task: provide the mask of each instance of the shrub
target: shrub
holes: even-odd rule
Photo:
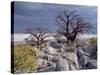
[[[37,68],[37,60],[35,54],[36,56],[37,49],[32,47],[33,46],[25,45],[18,45],[14,47],[14,73],[20,73],[24,72],[22,73],[29,72],[34,72]]]
[[[76,47],[71,46],[66,48],[67,52],[74,52],[75,48]]]
[[[73,42],[69,42],[67,45],[66,51],[69,52],[74,52],[75,48],[75,43]]]
[[[97,38],[90,38],[89,43],[93,45],[97,44]]]

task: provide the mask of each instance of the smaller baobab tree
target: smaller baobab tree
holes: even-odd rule
[[[89,21],[88,21],[83,17],[80,16],[77,12],[78,11],[72,11],[66,10],[64,11],[59,15],[56,17],[56,23],[59,28],[58,31],[59,33],[66,37],[67,41],[67,44],[69,40],[72,42],[74,42],[78,33],[89,33],[91,31],[92,27],[92,26]]]
[[[45,38],[49,37],[48,33],[48,29],[44,28],[36,27],[38,28],[29,28],[27,29],[27,33],[31,34],[30,38],[26,38],[25,40],[27,44],[29,44],[33,46],[35,46],[40,50],[46,45],[47,39]]]

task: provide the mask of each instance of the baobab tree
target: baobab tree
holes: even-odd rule
[[[44,28],[40,28],[38,27],[36,28],[28,28],[27,31],[30,35],[31,34],[30,38],[27,38],[25,39],[26,43],[31,44],[29,45],[35,46],[40,50],[44,47],[46,42],[47,42],[46,38],[50,36],[47,34],[48,30],[49,29]]]
[[[80,16],[77,12],[78,11],[72,11],[66,10],[64,11],[59,15],[56,17],[56,23],[58,26],[59,27],[58,32],[66,37],[68,43],[68,39],[69,40],[72,42],[74,42],[78,33],[81,33],[90,32],[92,28],[92,26],[89,21],[88,21],[83,17]]]

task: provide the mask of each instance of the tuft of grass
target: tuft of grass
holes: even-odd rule
[[[73,42],[69,42],[66,48],[66,51],[69,52],[74,52],[75,48],[75,43]]]
[[[25,45],[16,45],[18,46],[14,46],[14,73],[22,73],[35,72],[37,68],[37,61],[36,57],[37,49],[32,47],[33,46]]]
[[[97,38],[90,38],[89,41],[90,44],[95,45],[97,44]]]

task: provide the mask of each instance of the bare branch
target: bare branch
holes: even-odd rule
[[[43,28],[28,28],[27,31],[30,35],[31,34],[32,37],[31,40],[28,41],[28,43],[32,45],[33,44],[35,44],[39,49],[39,51],[42,47],[42,45],[47,41],[45,39],[50,36],[47,36],[47,31],[48,33],[47,29]]]
[[[78,15],[77,11],[71,11],[65,10],[62,14],[57,16],[56,21],[56,22],[59,27],[59,31],[58,32],[66,37],[68,40],[73,41],[74,41],[78,33],[88,32],[91,31],[92,27],[92,26],[89,21],[88,21],[83,17],[82,17],[79,15]]]

